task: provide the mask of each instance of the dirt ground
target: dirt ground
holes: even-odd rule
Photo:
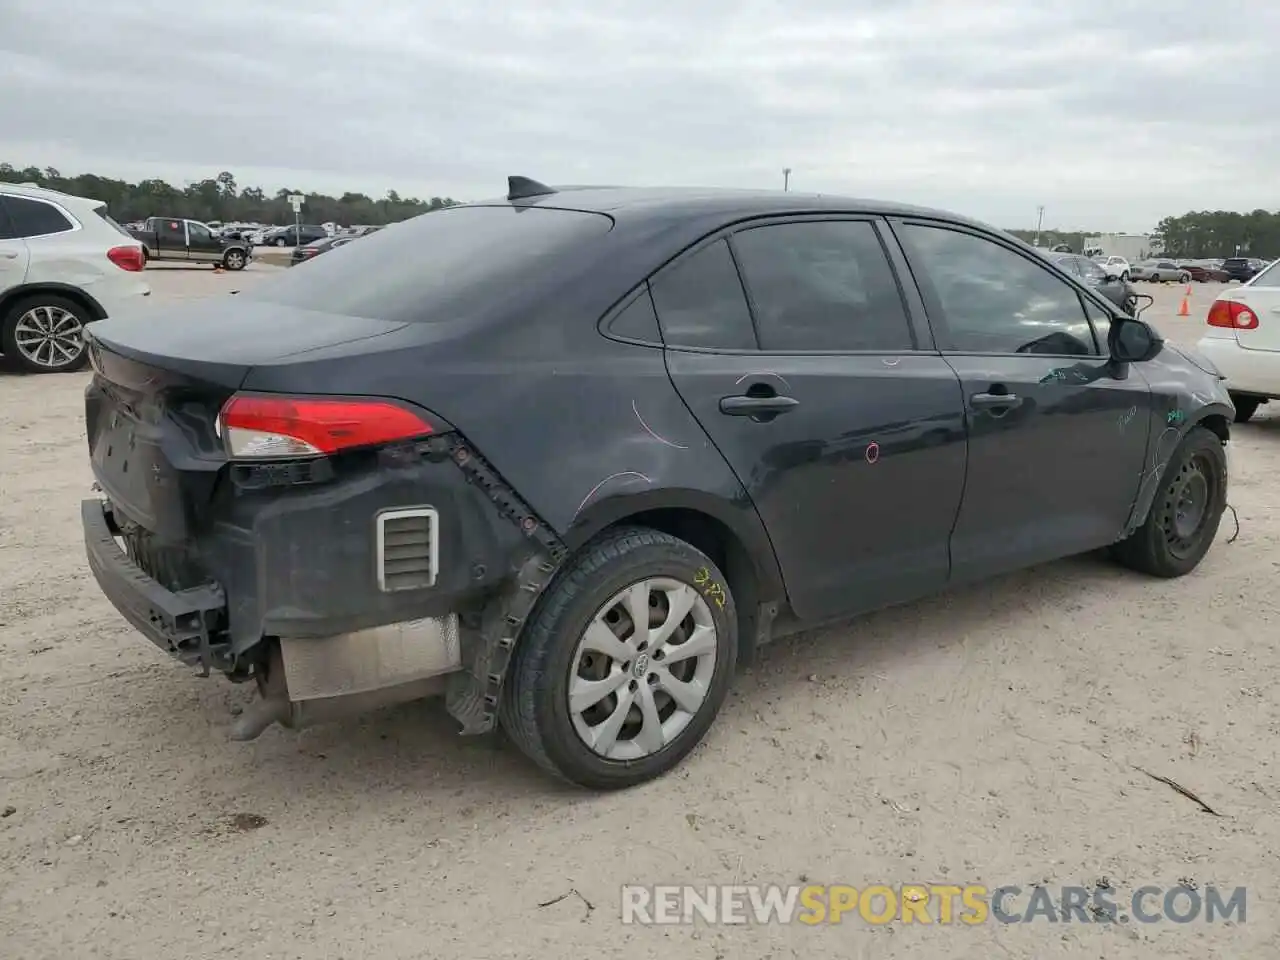
[[[1241,957],[1275,956],[1280,865],[1277,577],[1280,572],[1280,521],[1274,483],[1280,471],[1280,414],[1263,407],[1256,422],[1238,427],[1231,502],[1239,514],[1239,538],[1229,512],[1219,541],[1196,574],[1168,583],[1131,575],[1090,557],[1064,561],[774,645],[738,684],[708,741],[671,777],[623,794],[594,797],[552,785],[501,741],[458,739],[441,709],[425,703],[296,734],[274,728],[249,745],[226,740],[233,711],[251,691],[187,674],[132,631],[101,596],[83,561],[77,505],[91,490],[80,416],[85,374],[34,377],[0,373],[0,858],[0,956],[31,960],[239,957],[335,958],[754,958]],[[855,917],[838,926],[640,927],[620,923],[620,885],[627,883],[939,883],[1062,887],[1109,882],[1121,903],[1138,887],[1182,882],[1248,887],[1247,922],[1127,924],[870,925]],[[271,273],[258,263],[242,274],[152,269],[157,297],[216,295]],[[1171,337],[1193,343],[1214,288],[1194,286],[1190,320],[1174,316],[1183,288],[1162,287],[1156,321]],[[1181,783],[1222,815],[1214,816],[1134,766]]]

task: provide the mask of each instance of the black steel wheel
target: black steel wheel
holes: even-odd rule
[[[1112,555],[1125,566],[1155,576],[1166,578],[1182,576],[1198,566],[1215,539],[1226,504],[1228,476],[1225,448],[1218,436],[1204,426],[1191,427],[1163,466],[1152,504],[1144,523],[1127,538],[1114,545]],[[1157,441],[1156,457],[1162,455]],[[1157,482],[1149,475],[1145,482]]]

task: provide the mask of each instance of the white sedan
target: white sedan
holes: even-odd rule
[[[1196,346],[1199,351],[1215,363],[1224,376],[1236,410],[1236,422],[1244,422],[1251,418],[1259,405],[1280,397],[1280,261],[1275,261],[1246,283],[1224,290],[1211,305],[1207,317],[1207,330]]]

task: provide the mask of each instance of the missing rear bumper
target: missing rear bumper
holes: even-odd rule
[[[225,616],[226,601],[221,587],[213,583],[180,591],[171,590],[144,573],[128,556],[115,540],[120,534],[109,506],[98,500],[86,500],[81,503],[82,524],[88,565],[104,594],[121,614],[142,634],[161,649],[190,666],[198,666],[206,677],[212,668],[228,669],[229,645],[211,641],[211,627]]]
[[[231,735],[236,740],[253,740],[274,722],[295,729],[404,702],[443,694],[447,675],[461,669],[461,658],[457,615],[450,615],[382,626],[326,638],[282,639],[275,643],[260,685],[260,698],[234,725]]]

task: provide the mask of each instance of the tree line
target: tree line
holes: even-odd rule
[[[1228,211],[1206,211],[1190,212],[1178,217],[1166,217],[1158,223],[1153,235],[1162,242],[1165,254],[1172,257],[1197,258],[1247,256],[1268,260],[1280,258],[1280,211],[1272,212],[1260,209],[1247,213]]]
[[[400,196],[393,190],[376,200],[362,193],[345,192],[340,198],[293,188],[282,189],[269,196],[259,186],[240,187],[232,173],[223,171],[215,178],[197,181],[180,188],[157,178],[134,183],[90,174],[65,176],[55,168],[17,167],[0,161],[0,182],[27,183],[104,202],[113,218],[124,223],[152,216],[169,216],[203,221],[246,222],[283,225],[294,223],[294,213],[286,198],[293,193],[306,196],[301,218],[308,223],[334,222],[340,225],[381,225],[401,221],[422,213],[454,205],[459,202],[447,197],[433,197],[427,200]]]
[[[348,191],[338,198],[287,187],[269,196],[258,186],[240,188],[232,172],[220,172],[216,178],[195,181],[180,189],[158,178],[135,183],[88,174],[65,176],[54,168],[21,168],[0,161],[0,181],[20,183],[29,182],[63,192],[102,200],[115,220],[130,221],[152,216],[172,216],[207,221],[242,221],[282,225],[294,222],[294,214],[286,198],[293,193],[306,196],[302,217],[310,223],[334,222],[343,225],[370,225],[391,223],[458,203],[449,197],[405,198],[390,189],[382,200]],[[1246,255],[1266,259],[1280,258],[1280,213],[1258,209],[1248,213],[1229,211],[1195,211],[1161,220],[1152,235],[1169,257],[1200,258]],[[1090,232],[1016,229],[1008,231],[1021,239],[1048,247],[1063,244],[1080,253]]]

